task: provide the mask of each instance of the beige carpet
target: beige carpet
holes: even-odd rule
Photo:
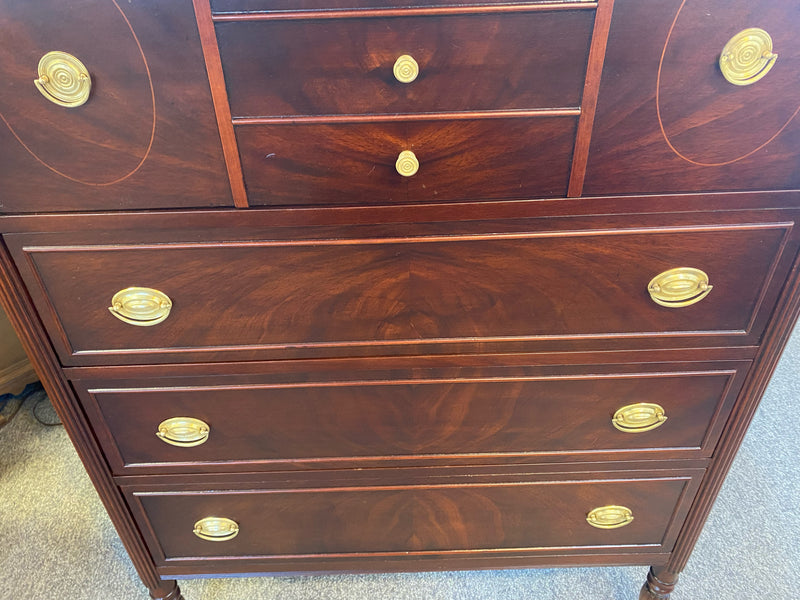
[[[0,600],[29,598],[55,600],[147,600],[149,596],[134,571],[63,429],[40,426],[33,418],[29,401],[9,425],[0,431]],[[796,575],[800,570],[800,434],[797,423],[800,406],[800,333],[796,332],[781,362],[685,573],[673,596],[674,600],[778,600],[798,597]],[[187,600],[407,600],[635,600],[647,569],[640,567],[407,574],[187,580],[179,582]]]

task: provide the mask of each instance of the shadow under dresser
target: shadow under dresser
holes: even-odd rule
[[[799,312],[800,120],[799,4],[785,0],[430,1],[409,6],[387,0],[77,0],[73,2],[0,0],[0,235],[0,297],[152,599],[179,600],[182,577],[241,574],[407,571],[585,565],[650,565],[640,600],[667,600],[683,570]]]

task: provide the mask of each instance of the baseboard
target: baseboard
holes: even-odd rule
[[[0,395],[11,393],[15,395],[21,393],[27,384],[36,381],[38,378],[30,362],[25,359],[0,370]]]

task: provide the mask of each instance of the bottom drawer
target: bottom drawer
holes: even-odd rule
[[[555,474],[440,477],[428,483],[400,484],[347,485],[349,474],[340,473],[341,483],[327,486],[309,482],[306,487],[253,489],[255,481],[224,485],[189,483],[179,490],[153,485],[125,489],[158,565],[203,565],[210,571],[219,571],[214,562],[226,561],[228,572],[312,570],[327,570],[319,564],[343,559],[363,561],[365,568],[377,560],[464,557],[483,555],[525,557],[547,554],[664,553],[671,549],[697,489],[702,469],[683,471],[654,471],[648,474],[619,472]],[[236,529],[236,536],[224,534],[228,525]],[[317,566],[303,568],[303,560]],[[239,566],[231,565],[230,558],[236,558]],[[287,568],[286,561],[301,565]]]

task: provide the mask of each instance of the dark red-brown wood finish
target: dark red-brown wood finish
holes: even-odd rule
[[[176,577],[225,574],[397,571],[580,565],[650,565],[640,600],[669,599],[800,310],[797,154],[795,3],[692,0],[444,3],[404,6],[390,0],[147,0],[134,5],[88,0],[57,7],[44,19],[41,4],[0,0],[0,69],[11,84],[1,88],[0,300],[20,335],[142,579],[154,599],[180,600]],[[769,29],[779,59],[756,86],[732,86],[717,66],[724,42],[747,26]],[[94,87],[86,105],[76,108],[55,107],[33,85],[38,59],[51,49],[72,52],[86,64]],[[657,274],[688,266],[705,271],[712,287],[701,301],[680,308],[656,304],[647,288]],[[168,318],[140,328],[109,312],[114,294],[133,285],[157,289],[171,298]],[[614,425],[619,410],[649,420],[655,407],[665,412],[653,429],[631,433]],[[100,25],[94,38],[74,40],[65,24],[87,13]],[[420,73],[408,84],[394,79],[393,63],[402,54],[414,55]],[[404,177],[394,163],[402,151],[413,151],[420,170]],[[201,437],[181,424],[163,433],[162,424],[189,416],[206,424]],[[226,542],[209,541],[233,523],[238,533]],[[607,519],[619,528],[594,528],[592,518]]]

